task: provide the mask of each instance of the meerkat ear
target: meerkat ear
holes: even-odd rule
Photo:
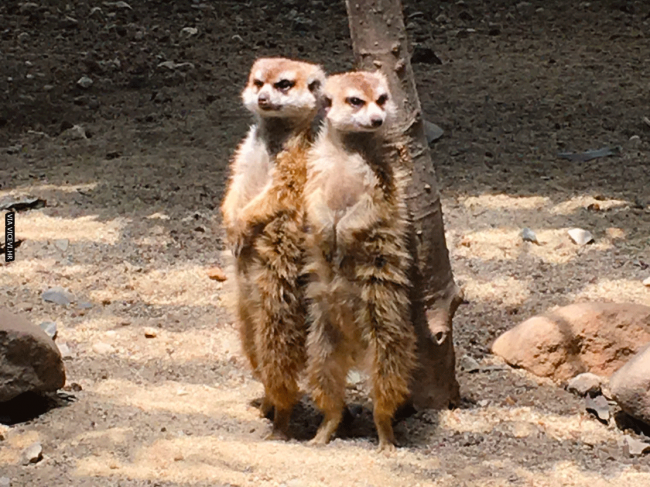
[[[317,79],[316,79],[309,81],[308,87],[309,91],[315,94],[319,92],[322,85],[321,80]]]

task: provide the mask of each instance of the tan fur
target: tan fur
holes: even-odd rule
[[[379,97],[389,94],[386,80],[381,74],[358,72],[329,77],[325,86],[325,99],[331,102],[323,130],[310,152],[305,197],[307,215],[309,256],[307,268],[311,278],[307,293],[310,300],[311,327],[308,338],[308,377],[314,400],[326,416],[312,443],[323,444],[330,440],[341,420],[344,408],[346,377],[351,366],[369,367],[373,385],[374,419],[379,434],[379,449],[391,449],[395,443],[392,424],[393,413],[407,397],[409,380],[416,363],[415,351],[416,337],[409,321],[409,281],[407,275],[410,258],[407,248],[407,209],[405,203],[406,176],[390,159],[390,153],[383,145],[383,128],[395,109],[392,102]],[[382,128],[370,128],[373,119],[382,119]],[[364,106],[352,106],[350,97],[362,99]]]
[[[306,360],[305,342],[307,333],[304,281],[301,277],[305,254],[303,193],[306,176],[306,157],[312,141],[311,123],[316,113],[319,94],[324,75],[319,66],[280,58],[259,60],[253,65],[247,86],[242,95],[245,105],[256,115],[257,121],[238,150],[232,162],[230,183],[222,206],[223,222],[235,257],[234,276],[235,287],[234,312],[240,327],[242,346],[256,377],[265,385],[265,397],[260,408],[263,416],[275,407],[272,438],[287,438],[289,417],[299,392],[297,382]],[[295,85],[285,90],[277,83],[289,79]]]

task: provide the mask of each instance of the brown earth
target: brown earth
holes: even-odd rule
[[[0,474],[19,486],[295,486],[559,486],[638,486],[650,483],[649,459],[624,456],[621,432],[586,415],[582,402],[555,385],[501,366],[487,351],[500,332],[551,306],[593,299],[650,304],[650,292],[640,282],[650,274],[649,128],[641,120],[649,114],[650,5],[641,1],[543,2],[404,2],[411,40],[432,47],[442,63],[414,65],[426,117],[446,129],[433,153],[441,189],[453,269],[469,300],[455,316],[455,336],[459,357],[468,354],[489,366],[474,374],[458,372],[464,401],[456,411],[418,413],[397,423],[396,434],[405,447],[390,455],[379,455],[365,394],[350,390],[350,400],[363,405],[344,437],[321,449],[306,446],[320,419],[305,400],[292,425],[299,441],[280,443],[262,441],[271,426],[246,404],[262,392],[245,367],[231,319],[220,306],[221,283],[208,277],[207,270],[221,263],[222,244],[218,213],[229,156],[251,121],[237,99],[251,62],[261,55],[282,55],[319,61],[330,73],[353,67],[344,2],[304,2],[130,1],[132,9],[113,3],[48,0],[34,4],[3,0],[0,11],[0,196],[29,194],[47,199],[47,208],[17,213],[17,261],[0,267],[0,306],[27,312],[33,322],[57,321],[59,343],[68,345],[67,376],[76,401],[0,433]],[[558,152],[594,149],[621,144],[621,156],[583,162],[557,159]],[[41,301],[40,292],[57,285],[74,292],[78,302],[66,308]],[[44,459],[35,465],[21,466],[20,451],[35,441],[43,443]],[[580,248],[570,241],[565,230],[578,226],[592,231],[596,243]],[[521,242],[521,227],[534,229],[541,245]],[[91,138],[83,139],[65,128],[79,124]],[[76,86],[83,74],[94,80],[90,89]],[[171,69],[162,62],[193,63]]]

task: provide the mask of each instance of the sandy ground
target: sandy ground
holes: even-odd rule
[[[0,266],[0,306],[23,312],[34,322],[56,321],[59,332],[57,343],[69,346],[67,391],[77,399],[30,421],[0,429],[0,476],[10,477],[13,486],[468,486],[650,486],[649,458],[627,458],[622,449],[623,432],[588,416],[581,401],[555,385],[501,365],[488,351],[500,332],[551,306],[586,300],[629,301],[650,305],[650,290],[642,285],[650,267],[650,129],[641,120],[650,113],[648,46],[650,6],[637,2],[536,2],[516,8],[509,2],[404,2],[412,41],[433,47],[442,64],[414,65],[426,116],[446,130],[432,150],[443,199],[447,237],[456,278],[469,300],[455,316],[457,356],[468,355],[491,367],[474,374],[458,371],[464,401],[456,411],[418,413],[397,423],[396,434],[403,447],[393,454],[379,456],[364,385],[350,387],[350,401],[361,406],[348,432],[323,449],[305,445],[321,419],[305,399],[291,422],[297,440],[285,443],[263,441],[271,425],[247,404],[262,393],[245,366],[232,320],[221,306],[222,284],[207,278],[207,268],[224,263],[218,210],[230,155],[250,122],[237,97],[251,63],[258,56],[276,54],[312,59],[331,72],[352,68],[352,57],[343,2],[329,9],[323,2],[268,4],[264,2],[131,2],[132,10],[98,2],[46,1],[36,7],[7,0],[0,5],[0,196],[32,195],[48,200],[45,208],[17,213],[19,246],[15,263]],[[557,159],[558,152],[594,149],[622,145],[622,155],[580,163]],[[41,291],[60,285],[76,295],[68,308],[42,302]],[[44,461],[22,467],[20,452],[35,441],[43,443]],[[579,248],[566,235],[572,226],[591,230],[596,243]],[[541,245],[523,242],[519,235],[523,226],[535,230]],[[65,128],[80,124],[91,138],[80,139]],[[84,73],[95,82],[86,90],[75,84]],[[167,60],[194,65],[173,69],[157,66]],[[196,36],[180,29],[196,26]]]

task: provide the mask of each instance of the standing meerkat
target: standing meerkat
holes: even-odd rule
[[[314,401],[325,416],[312,444],[327,444],[341,421],[345,405],[346,378],[350,367],[361,366],[368,369],[372,380],[373,414],[379,438],[379,450],[392,450],[395,444],[392,422],[393,414],[409,395],[409,381],[416,364],[416,336],[409,320],[410,311],[408,270],[411,258],[407,249],[408,214],[405,201],[406,175],[395,163],[385,145],[385,128],[395,111],[385,78],[381,73],[353,72],[328,77],[324,87],[325,124],[309,155],[305,200],[309,254],[307,268],[311,278],[307,294],[310,300],[311,323],[308,339],[308,378]]]
[[[244,105],[255,115],[256,121],[236,152],[231,165],[231,179],[221,208],[225,229],[235,257],[235,280],[234,313],[239,324],[242,347],[255,375],[264,384],[265,396],[260,409],[264,417],[274,408],[273,430],[269,438],[286,439],[291,412],[298,398],[298,378],[305,365],[306,357],[305,343],[307,334],[303,271],[305,247],[304,228],[303,192],[306,179],[306,157],[312,142],[312,124],[318,109],[319,94],[326,76],[318,65],[281,58],[264,58],[256,61],[252,67],[246,87],[242,94]]]

